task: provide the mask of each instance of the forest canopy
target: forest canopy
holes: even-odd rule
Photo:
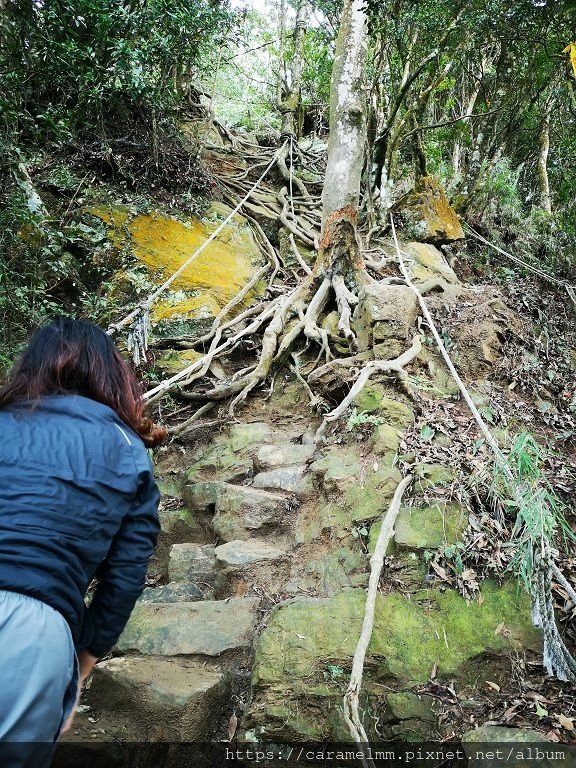
[[[209,104],[223,124],[255,135],[270,145],[279,143],[288,105],[296,136],[326,136],[330,114],[330,76],[342,4],[333,0],[283,0],[255,9],[213,0],[53,1],[3,0],[0,21],[0,173],[3,181],[0,246],[5,253],[0,276],[6,290],[0,300],[8,346],[12,351],[33,324],[55,308],[82,308],[61,289],[67,255],[73,247],[62,227],[38,221],[26,191],[30,177],[59,165],[59,174],[109,180],[143,194],[164,189],[167,195],[209,195],[210,176],[183,146],[179,126],[182,116]],[[368,32],[366,159],[362,176],[362,215],[374,220],[421,177],[434,173],[445,187],[451,203],[472,223],[482,220],[501,245],[515,239],[525,252],[567,277],[573,273],[576,167],[576,77],[571,61],[575,14],[574,3],[489,0],[367,2]],[[24,241],[18,234],[32,227],[42,234]]]

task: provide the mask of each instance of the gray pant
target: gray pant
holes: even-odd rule
[[[54,747],[62,725],[75,703],[77,684],[77,663],[70,630],[62,615],[41,601],[18,593],[0,590],[0,765],[4,768],[40,768],[49,765]]]

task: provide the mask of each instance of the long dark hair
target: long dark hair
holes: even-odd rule
[[[133,372],[121,356],[109,335],[92,323],[59,316],[51,323],[35,331],[26,348],[10,373],[6,382],[0,388],[0,407],[21,401],[38,401],[42,396],[64,394],[77,394],[107,405],[151,447],[160,443],[165,438],[165,429],[155,427],[150,419],[143,417],[144,404],[140,388]]]

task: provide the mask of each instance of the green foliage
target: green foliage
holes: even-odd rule
[[[67,265],[61,251],[62,238],[57,231],[46,230],[40,226],[37,219],[28,209],[22,195],[15,192],[4,199],[0,209],[0,323],[2,334],[0,346],[0,370],[8,368],[16,351],[34,326],[41,323],[48,316],[59,310],[59,304],[53,292],[61,282],[67,278]]]
[[[354,408],[347,420],[346,425],[349,432],[364,432],[367,427],[371,430],[386,422],[382,417],[372,413],[360,412],[355,408]]]
[[[324,678],[328,681],[333,682],[338,680],[344,675],[345,671],[341,666],[332,663],[328,663],[325,667],[323,674]]]
[[[0,89],[0,102],[4,130],[32,139],[46,136],[53,140],[68,142],[75,133],[89,130],[104,133],[107,126],[135,111],[152,115],[161,115],[189,92],[192,69],[200,64],[209,65],[208,51],[224,43],[231,27],[232,17],[225,3],[214,3],[207,0],[154,0],[144,3],[122,3],[117,0],[47,0],[41,3],[29,3],[18,0],[7,0],[3,7],[2,32],[6,42],[0,49],[0,67],[5,74]]]
[[[14,183],[9,172],[10,165],[7,161],[0,171],[0,287],[0,375],[10,367],[19,349],[36,327],[60,313],[84,316],[95,321],[106,321],[115,310],[114,300],[109,294],[107,280],[118,265],[111,256],[104,226],[95,219],[70,218],[59,220],[52,220],[30,210],[24,192]],[[49,175],[53,183],[77,188],[78,179],[63,166],[53,166]]]
[[[527,589],[531,588],[536,556],[547,547],[557,548],[561,543],[574,542],[576,537],[566,519],[563,505],[552,487],[547,480],[543,470],[545,455],[541,447],[530,433],[520,432],[513,441],[506,460],[514,479],[509,478],[501,466],[495,463],[489,493],[515,521],[512,531],[510,545],[514,553],[508,567],[521,578]]]

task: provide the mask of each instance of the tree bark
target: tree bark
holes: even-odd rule
[[[365,73],[367,46],[367,31],[363,0],[344,0],[339,32],[337,40],[331,82],[330,127],[327,165],[322,196],[322,232],[316,272],[346,273],[352,269],[357,270],[363,268],[356,228],[366,137],[366,110]]]
[[[277,104],[278,108],[282,115],[281,134],[285,136],[297,136],[298,132],[297,128],[298,124],[297,115],[301,105],[301,92],[303,61],[303,49],[309,10],[308,0],[300,0],[297,9],[297,14],[293,36],[294,42],[294,50],[288,76],[285,66],[283,67],[285,74],[280,74]],[[284,12],[282,3],[281,14]]]
[[[540,207],[548,214],[552,214],[552,207],[549,180],[547,167],[550,144],[550,121],[552,106],[552,97],[550,96],[546,103],[544,115],[539,136],[538,178],[539,179]]]

